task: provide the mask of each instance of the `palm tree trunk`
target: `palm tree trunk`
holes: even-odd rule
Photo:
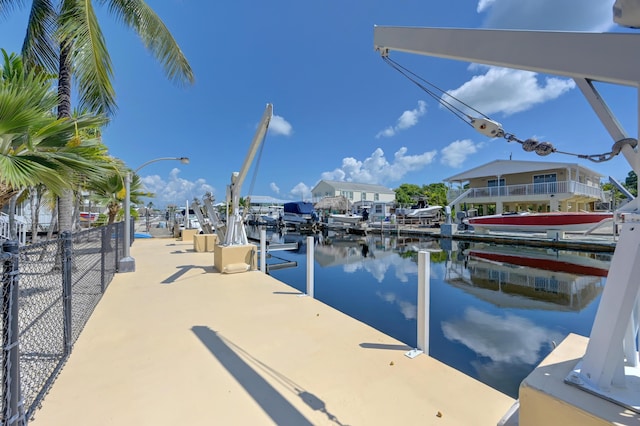
[[[9,202],[9,210],[8,214],[9,224],[9,235],[11,240],[17,240],[17,228],[15,220],[15,213],[17,197],[20,194],[16,193],[11,198]]]
[[[56,199],[56,205],[55,203],[54,209],[51,216],[51,221],[49,225],[47,235],[47,239],[50,240],[53,238],[53,233],[57,226],[57,220],[59,216],[58,213],[58,200],[60,199]]]
[[[62,42],[61,47],[59,65],[58,94],[58,118],[71,118],[71,59],[70,55],[71,51],[71,46],[70,42]],[[58,225],[59,233],[66,231],[72,231],[73,190],[69,189],[64,191],[58,199]]]
[[[31,187],[30,190],[29,200],[30,204],[31,220],[31,242],[36,244],[37,240],[38,216],[39,211],[36,211],[36,198],[37,196],[35,187]]]

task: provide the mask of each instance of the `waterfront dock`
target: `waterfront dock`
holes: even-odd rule
[[[30,423],[34,425],[209,425],[213,424],[264,425],[378,425],[401,424],[457,425],[496,425],[515,400],[424,354],[412,359],[405,356],[410,347],[258,271],[225,275],[214,270],[213,252],[195,252],[193,242],[163,238],[137,239],[130,252],[136,260],[136,272],[116,275],[78,339],[67,363]]]

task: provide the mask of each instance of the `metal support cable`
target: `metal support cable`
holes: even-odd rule
[[[621,152],[624,146],[630,146],[635,149],[637,146],[637,139],[631,138],[626,138],[616,141],[612,147],[611,151],[598,154],[582,154],[558,150],[551,142],[541,141],[531,138],[524,140],[519,139],[513,133],[508,133],[502,129],[502,125],[469,105],[451,95],[437,86],[429,82],[391,59],[384,54],[382,57],[384,61],[401,74],[422,89],[440,104],[460,119],[486,136],[493,138],[501,137],[505,139],[509,142],[518,142],[526,152],[534,152],[541,156],[546,156],[552,153],[555,153],[572,156],[598,163],[611,160]],[[444,99],[445,95],[453,99],[470,110],[479,114],[483,118],[474,118]],[[422,81],[442,93],[442,96],[438,96],[430,89],[426,87],[417,80]],[[485,131],[486,126],[495,129],[491,132]]]

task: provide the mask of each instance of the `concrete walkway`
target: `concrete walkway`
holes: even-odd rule
[[[154,238],[136,240],[130,253],[136,260],[136,273],[117,274],[76,343],[69,360],[30,424],[35,426],[102,425],[388,425],[412,424],[431,425],[496,425],[515,400],[427,356],[410,359],[404,355],[410,347],[309,297],[299,297],[298,291],[258,271],[224,276],[213,269],[213,253],[195,253],[192,242]]]

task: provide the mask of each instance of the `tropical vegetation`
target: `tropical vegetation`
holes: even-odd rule
[[[110,159],[106,154],[106,149],[100,140],[99,133],[87,131],[102,126],[106,121],[104,117],[92,115],[83,115],[73,118],[58,118],[52,113],[58,100],[52,88],[51,76],[36,69],[25,71],[20,56],[1,50],[2,58],[0,73],[0,209],[12,198],[28,188],[42,185],[55,194],[60,194],[76,185],[80,176],[91,178],[99,176],[110,167]]]
[[[444,183],[438,183],[424,184],[421,186],[414,184],[404,183],[395,189],[395,193],[396,203],[401,206],[409,206],[414,204],[420,200],[425,200],[430,205],[438,205],[443,206],[447,205],[447,189]]]
[[[194,82],[193,72],[185,56],[163,22],[143,0],[102,0],[96,3],[89,0],[33,0],[22,50],[25,68],[29,70],[42,69],[58,77],[57,117],[70,119],[72,115],[71,99],[72,79],[79,96],[78,109],[113,117],[116,110],[115,94],[112,83],[113,73],[112,65],[104,37],[93,6],[97,3],[105,6],[112,15],[137,33],[145,46],[163,66],[169,79],[182,84]],[[59,201],[59,226],[61,230],[71,230],[73,192],[66,189]],[[0,0],[0,16],[5,15],[24,4],[23,0]]]
[[[116,167],[109,173],[87,182],[84,187],[90,193],[90,200],[98,204],[107,208],[107,223],[110,224],[114,223],[116,219],[121,219],[123,212],[121,208],[126,196],[125,187],[125,181],[128,171],[124,163],[119,160],[115,160]],[[134,204],[143,203],[142,197],[152,197],[154,194],[144,191],[142,183],[138,175],[132,173],[129,191],[130,202]]]

